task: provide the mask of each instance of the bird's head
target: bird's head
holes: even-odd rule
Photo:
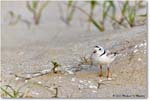
[[[104,53],[104,48],[100,46],[95,46],[93,52],[93,54],[100,54]]]

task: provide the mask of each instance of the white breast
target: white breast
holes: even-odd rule
[[[105,55],[104,55],[100,57],[99,56],[99,60],[100,64],[110,64],[114,59],[115,58],[111,58]]]
[[[111,58],[107,56],[106,55],[106,54],[101,56],[94,54],[92,56],[92,60],[94,64],[103,64],[101,65],[105,64],[109,64],[116,58]]]

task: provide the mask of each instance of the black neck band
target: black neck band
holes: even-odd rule
[[[104,55],[106,53],[105,49],[104,51],[100,56]]]

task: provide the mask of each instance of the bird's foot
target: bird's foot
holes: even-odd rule
[[[112,75],[109,71],[107,75],[107,80],[112,80]]]
[[[99,74],[99,77],[102,77],[103,75],[103,73],[101,71]]]
[[[112,78],[110,77],[108,77],[107,80],[112,80]]]

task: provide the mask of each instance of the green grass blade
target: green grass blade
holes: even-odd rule
[[[126,13],[129,5],[129,2],[127,1],[126,0],[121,11],[123,17],[124,16],[125,16]]]
[[[34,13],[35,11],[36,10],[32,8],[30,2],[28,1],[27,0],[26,5],[27,9],[31,12]]]
[[[32,5],[33,9],[36,9],[38,5],[39,1],[32,1]]]
[[[94,24],[97,29],[99,29],[99,31],[104,31],[104,29],[103,25],[99,24],[92,18],[91,17],[91,22]]]
[[[135,22],[136,13],[135,6],[133,6],[132,8],[131,6],[128,16],[128,20],[130,24],[131,28],[134,24]]]
[[[48,6],[49,1],[44,1],[44,2],[39,9],[39,10],[36,15],[35,24],[39,24],[40,19],[42,15],[42,13],[44,9],[45,7],[46,9],[47,4]]]
[[[67,7],[70,8],[73,4],[73,0],[69,0],[68,3]]]
[[[72,6],[75,6],[76,3],[72,0],[69,0],[68,3],[67,8],[68,12],[66,20],[67,20],[67,24],[71,24],[70,23],[73,18],[74,12],[75,12],[75,8]]]
[[[14,96],[12,95],[6,90],[1,87],[0,87],[2,91],[12,98],[14,98]]]
[[[91,9],[91,10],[95,10],[94,9],[98,3],[96,0],[92,0],[90,1]]]
[[[116,19],[115,18],[116,12],[116,8],[114,2],[113,1],[109,1],[110,3],[110,5],[112,9],[112,18]]]

